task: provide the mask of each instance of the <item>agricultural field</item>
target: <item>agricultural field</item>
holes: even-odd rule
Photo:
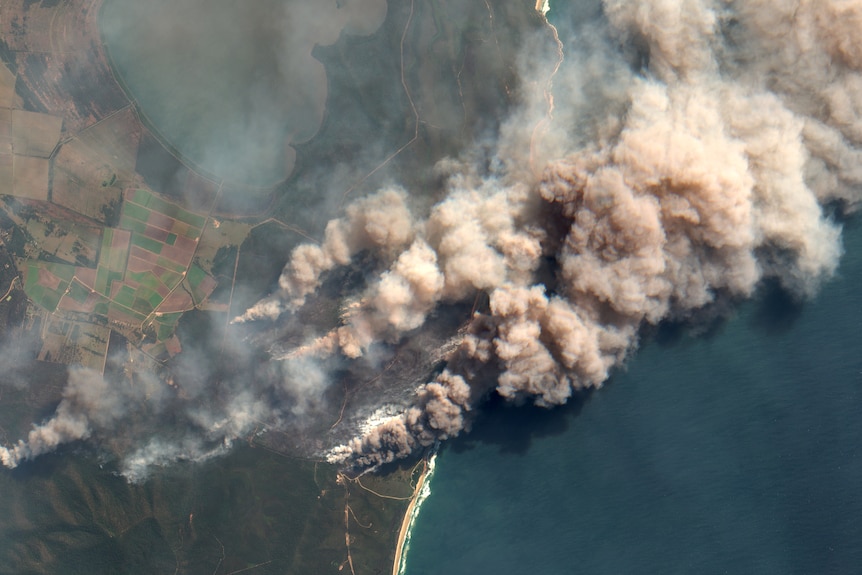
[[[111,300],[108,316],[111,320],[126,323],[153,325],[157,334],[163,337],[172,332],[177,320],[173,315],[189,310],[202,303],[215,287],[216,281],[192,261],[206,221],[204,216],[191,212],[164,200],[147,190],[137,189],[126,192],[120,217],[119,228],[115,230],[106,229],[94,289]]]
[[[46,114],[7,107],[0,107],[0,194],[45,201],[49,199],[49,180],[50,164],[48,159],[58,144],[63,124],[62,118]],[[10,97],[1,93],[8,90],[6,75],[9,71],[3,66],[4,73],[0,73],[0,102],[10,102]],[[12,85],[14,90],[14,76]]]
[[[62,145],[54,161],[52,199],[56,204],[66,207],[102,223],[111,224],[110,217],[120,204],[121,198],[121,186],[124,182],[118,180],[117,171],[106,161],[77,139]]]
[[[0,62],[0,108],[10,108],[18,106],[21,103],[15,93],[15,75],[10,71],[6,65]]]
[[[37,244],[42,256],[48,255],[68,263],[88,267],[95,266],[99,252],[100,240],[100,229],[93,227],[64,221],[32,218],[26,224],[27,231]]]
[[[26,222],[29,235],[40,238],[42,256],[51,247],[55,257],[67,261],[71,255],[81,258],[82,244],[87,246],[86,256],[95,252],[98,244],[98,262],[93,267],[27,259],[24,266],[24,289],[33,302],[49,312],[61,311],[70,314],[93,314],[106,317],[109,323],[125,332],[144,332],[161,345],[155,352],[178,352],[180,347],[173,334],[182,313],[203,304],[216,287],[217,281],[193,260],[207,221],[204,216],[184,209],[142,189],[128,191],[123,200],[119,228],[104,228],[100,240],[95,230],[71,223],[69,232],[57,238],[46,232],[46,224],[35,218]],[[61,353],[56,342],[48,348],[55,358]],[[231,228],[226,238],[232,237],[236,230]]]
[[[32,202],[18,198],[8,196],[0,200],[0,212],[4,226],[10,227],[9,242],[10,250],[18,257],[29,260],[43,260],[89,267],[96,265],[101,243],[101,229],[91,225],[87,220],[65,210],[49,204],[34,206]]]
[[[12,195],[13,191],[13,156],[10,154],[6,154],[0,153],[0,195]]]
[[[108,161],[118,172],[122,172],[125,178],[134,175],[136,162],[137,150],[140,137],[141,126],[132,105],[87,128],[76,135],[76,139]]]
[[[241,245],[252,229],[251,225],[241,222],[227,220],[221,221],[213,219],[211,223],[204,231],[195,256],[195,263],[209,273],[216,275],[214,268],[219,258],[219,252],[223,252],[228,248]]]
[[[12,155],[12,186],[11,195],[22,198],[46,201],[48,197],[49,173],[49,160],[42,158],[17,155]]]
[[[30,299],[39,306],[50,312],[54,312],[69,288],[70,283],[75,276],[75,266],[37,261],[28,261],[24,267],[24,289]]]
[[[0,108],[0,154],[5,155],[11,155],[13,151],[12,142],[13,142],[12,133],[12,110],[7,108]]]
[[[100,45],[97,17],[100,2],[36,2],[29,0],[8,0],[0,4],[0,35],[5,43],[6,57],[16,76],[16,91],[22,98],[21,107],[62,117],[65,129],[70,133],[75,133],[127,105],[128,101],[114,81]]]
[[[133,110],[129,107],[86,129],[60,147],[54,162],[52,201],[105,224],[111,226],[115,225],[114,216],[119,207],[122,189],[138,184],[140,179],[135,172],[135,163],[140,134],[140,125]]]
[[[110,334],[110,328],[90,323],[69,321],[51,314],[44,325],[42,336],[43,346],[38,356],[38,360],[67,364],[78,364],[101,372],[104,370]]]
[[[62,118],[35,112],[13,109],[11,113],[12,139],[13,150],[15,154],[43,158],[49,158],[59,141],[63,122]]]
[[[231,196],[249,204],[245,186],[227,190],[223,182],[185,167],[181,172],[168,174],[163,186],[153,187],[166,197],[142,189],[151,159],[164,160],[165,153],[183,168],[172,147],[157,141],[146,150],[147,128],[135,103],[124,95],[109,66],[97,29],[98,3],[42,3],[14,0],[0,4],[0,30],[4,62],[0,63],[0,216],[4,226],[2,236],[15,260],[24,292],[45,317],[42,331],[47,338],[42,358],[72,358],[76,346],[82,349],[76,362],[98,363],[84,359],[87,336],[74,336],[57,322],[66,321],[118,330],[136,345],[147,345],[147,353],[179,353],[180,345],[174,333],[182,313],[195,308],[225,307],[229,301],[239,249],[253,225],[229,220],[237,206],[224,204],[230,211],[209,223],[207,217]],[[260,206],[264,208],[272,190],[262,190]],[[220,283],[219,298],[216,302],[213,293]]]

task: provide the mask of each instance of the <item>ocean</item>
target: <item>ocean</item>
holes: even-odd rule
[[[836,277],[824,285],[816,298],[798,305],[768,286],[752,301],[741,305],[733,317],[705,334],[663,333],[652,339],[601,389],[577,404],[553,411],[495,406],[475,427],[474,432],[442,447],[437,459],[437,469],[413,531],[406,566],[407,575],[510,574],[563,574],[678,573],[839,574],[858,573],[862,562],[862,294],[862,228],[857,220],[845,226],[845,253]]]
[[[862,461],[858,447],[862,401],[862,299],[856,287],[862,277],[862,226],[851,221],[844,237],[846,253],[837,275],[814,298],[799,304],[769,284],[725,320],[697,333],[663,325],[601,389],[554,410],[492,402],[484,407],[471,433],[441,447],[411,527],[404,571],[409,575],[605,573],[856,573],[862,563]],[[310,140],[290,185],[343,197],[373,185],[360,164],[398,158],[404,173],[471,143],[461,136],[474,115],[496,116],[485,108],[510,91],[506,46],[520,39],[507,33],[505,4],[458,2],[390,3],[391,22],[373,43],[345,42],[327,52],[315,41],[299,50],[270,50],[286,37],[307,40],[311,34],[283,34],[272,14],[282,0],[261,1],[258,21],[237,25],[249,6],[225,0],[216,9],[210,1],[143,3],[106,1],[101,30],[116,69],[136,69],[120,77],[136,98],[145,122],[210,175],[268,186],[285,179],[294,169],[293,145]],[[391,494],[384,513],[342,498],[340,477],[309,462],[290,462],[277,454],[244,448],[197,468],[177,464],[142,485],[128,485],[78,444],[0,476],[5,521],[0,527],[0,573],[229,572],[320,573],[379,563],[393,517],[407,495]],[[268,84],[277,74],[281,53],[313,60],[308,75],[292,76],[286,87],[303,86],[296,106]],[[599,0],[571,2],[558,22],[588,31],[604,4]],[[608,63],[610,84],[617,66],[648,66],[637,36]],[[604,86],[571,86],[574,107],[604,97]],[[295,195],[277,205],[305,227],[311,208],[294,200]],[[592,36],[585,34],[579,50],[567,50],[568,59],[582,58]],[[727,43],[739,40],[734,22],[726,21]],[[567,46],[576,46],[572,31],[559,30]],[[268,245],[281,264],[288,250]],[[265,114],[249,121],[245,112],[256,106]],[[139,150],[137,171],[151,160]],[[680,47],[698,38],[679,35]],[[229,397],[221,380],[212,389]],[[800,89],[821,88],[809,79]],[[145,26],[147,16],[164,26]],[[860,67],[846,63],[848,76]]]

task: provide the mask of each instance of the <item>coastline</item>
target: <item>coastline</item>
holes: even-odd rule
[[[437,453],[435,448],[423,462],[424,467],[420,475],[403,519],[397,542],[393,564],[392,575],[405,575],[407,553],[409,549],[410,535],[423,503],[430,493],[430,480],[434,473]]]

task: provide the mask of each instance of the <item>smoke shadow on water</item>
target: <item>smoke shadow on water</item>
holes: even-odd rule
[[[447,444],[447,448],[460,454],[473,450],[480,444],[497,446],[500,454],[526,455],[535,440],[564,435],[568,429],[573,418],[578,416],[591,396],[591,392],[585,391],[574,395],[565,405],[548,408],[531,405],[515,405],[496,394],[480,407],[474,424],[469,432]]]
[[[804,306],[802,301],[782,287],[777,281],[767,280],[759,291],[759,295],[754,302],[754,310],[751,321],[753,327],[769,336],[781,334],[791,330],[802,314]]]
[[[573,394],[566,404],[549,408],[509,401],[494,393],[478,408],[474,422],[469,431],[447,444],[447,448],[460,455],[472,450],[480,444],[497,446],[500,454],[526,455],[534,441],[564,435],[569,429],[574,417],[578,417],[593,396],[595,390],[584,390]],[[669,320],[643,329],[639,339],[639,347],[656,346],[666,351],[680,347],[685,348],[695,341],[712,341],[723,336],[739,311],[733,304],[724,301],[681,321]],[[758,289],[754,299],[747,303],[746,323],[756,331],[768,336],[775,336],[791,331],[804,312],[805,304],[798,296],[790,292],[775,278],[765,279]],[[625,376],[626,368],[625,364],[605,382],[604,387],[615,385],[614,381]],[[634,360],[638,353],[635,349],[629,359]]]
[[[862,372],[859,351],[861,236],[858,220],[845,225],[845,255],[837,275],[824,283],[819,296],[800,305],[772,285],[763,285],[755,297],[716,323],[717,331],[699,336],[671,323],[641,341],[640,351],[580,408],[552,410],[490,406],[479,415],[473,433],[442,450],[431,492],[415,529],[408,565],[410,575],[486,572],[520,574],[529,569],[550,573],[856,573],[862,551],[858,478],[862,466],[858,446]],[[530,418],[543,415],[551,420],[540,436],[524,431]],[[508,444],[497,450],[498,436],[512,442],[522,455],[512,461]]]
[[[652,328],[642,330],[641,339],[641,345],[654,343],[663,348],[669,348],[680,344],[688,337],[694,334],[703,339],[710,339],[720,336],[729,318],[729,312],[716,309],[706,310],[702,318],[692,318],[682,321],[664,321]]]

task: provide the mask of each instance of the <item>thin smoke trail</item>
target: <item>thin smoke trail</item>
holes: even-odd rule
[[[604,0],[599,18],[573,26],[572,40],[561,46],[552,29],[525,39],[519,68],[520,100],[492,142],[480,142],[461,157],[440,161],[435,168],[446,185],[437,204],[423,208],[409,189],[393,185],[355,200],[326,227],[322,243],[299,245],[289,254],[276,291],[235,319],[237,323],[297,315],[331,275],[361,262],[374,262],[361,291],[344,300],[337,327],[311,334],[315,326],[304,326],[301,342],[274,348],[268,364],[219,382],[220,398],[211,392],[211,358],[186,350],[185,417],[194,433],[180,438],[151,437],[125,459],[128,474],[139,478],[149,464],[221,453],[232,440],[256,429],[317,413],[333,371],[356,365],[376,365],[393,349],[433,328],[440,319],[474,308],[429,367],[430,380],[418,385],[410,398],[391,398],[378,380],[381,405],[342,409],[337,422],[358,433],[348,440],[333,434],[318,439],[330,462],[366,470],[467,430],[476,407],[489,393],[546,406],[562,404],[578,389],[601,387],[609,374],[636,350],[642,329],[667,320],[686,320],[710,308],[751,296],[765,279],[775,280],[796,297],[808,297],[835,271],[842,251],[840,225],[827,215],[827,205],[850,213],[861,199],[862,107],[862,2],[846,0],[759,1],[689,0]],[[74,374],[56,414],[15,445],[0,449],[1,461],[10,467],[62,444],[113,429],[139,398],[138,391],[105,386],[97,379]],[[253,365],[257,357],[241,342],[232,342],[228,353]]]
[[[838,201],[850,209],[858,200],[858,172],[851,163],[859,137],[861,47],[844,22],[862,19],[862,3],[834,2],[723,3],[701,0],[685,2],[606,0],[603,5],[607,26],[603,34],[582,30],[566,59],[552,53],[551,77],[533,82],[542,87],[555,78],[557,100],[542,90],[505,124],[491,171],[480,172],[469,160],[442,164],[449,177],[448,196],[423,216],[410,212],[409,192],[387,189],[353,204],[344,217],[330,222],[323,245],[297,247],[281,276],[281,290],[246,312],[238,321],[296,311],[327,273],[362,250],[389,264],[342,318],[342,324],[296,352],[323,361],[334,356],[359,358],[381,343],[400,341],[448,306],[486,294],[490,304],[473,316],[442,374],[418,389],[411,405],[329,453],[331,462],[370,468],[459,433],[469,424],[469,412],[487,391],[489,370],[498,395],[548,406],[565,402],[574,389],[596,387],[636,348],[639,330],[667,319],[682,319],[718,301],[749,297],[765,277],[776,278],[790,292],[807,297],[834,271],[841,253],[840,227],[824,215],[823,204]],[[537,123],[528,119],[544,100],[546,116]],[[779,24],[795,26],[795,34],[775,34]],[[590,81],[603,87],[588,94]],[[835,103],[824,116],[822,102]]]

